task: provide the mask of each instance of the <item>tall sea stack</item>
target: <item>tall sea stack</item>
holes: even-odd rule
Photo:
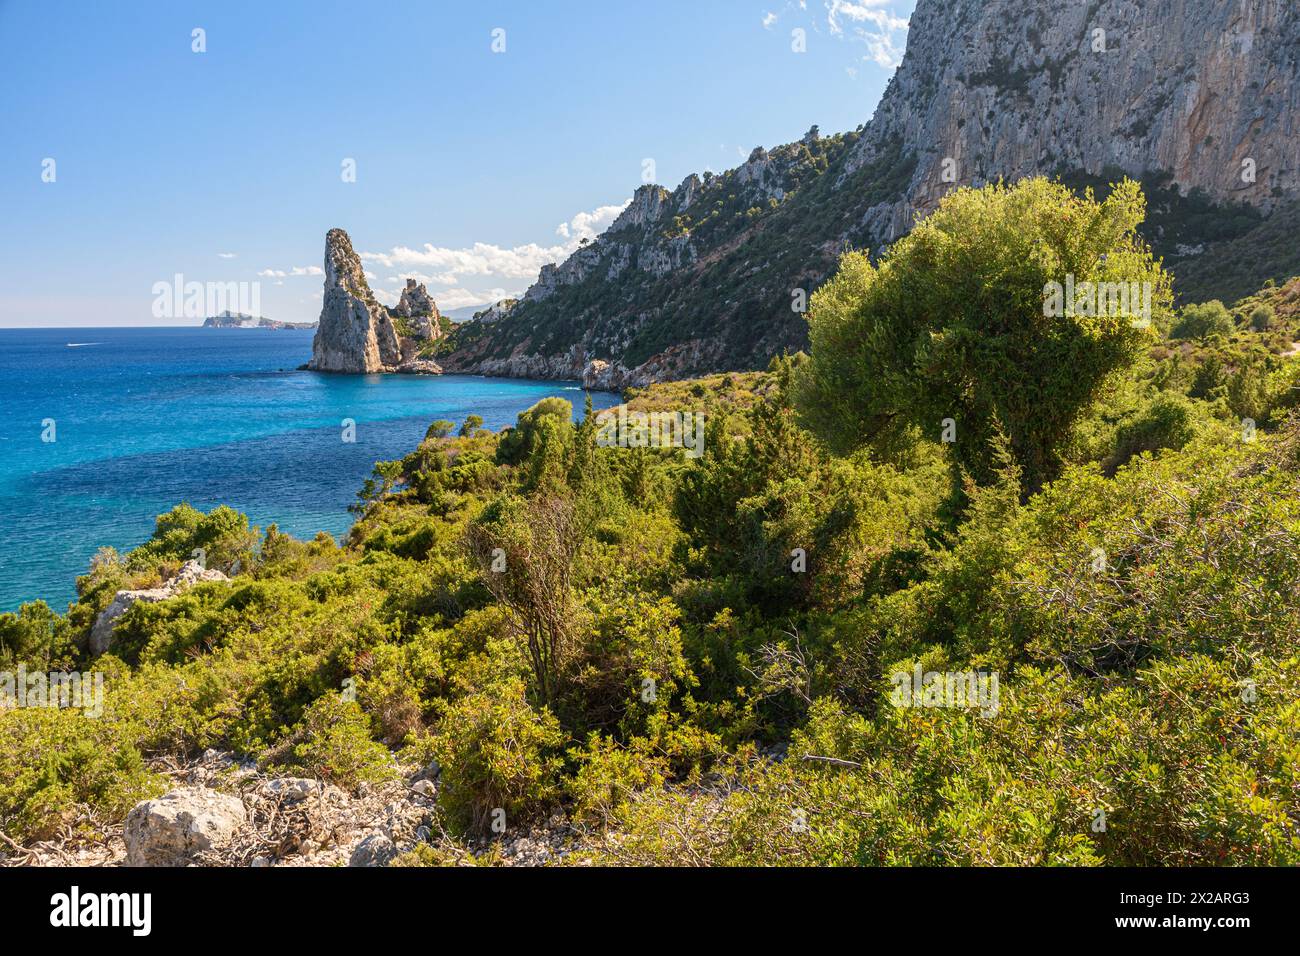
[[[376,300],[366,281],[363,267],[345,230],[334,228],[327,233],[324,263],[325,275],[323,305],[308,368],[316,371],[352,373],[406,372],[435,374],[441,371],[435,362],[419,356],[427,345],[438,338],[437,308],[423,285],[416,286],[411,279],[401,301],[405,307],[398,318]],[[418,305],[420,321],[409,322],[418,315],[412,304]]]

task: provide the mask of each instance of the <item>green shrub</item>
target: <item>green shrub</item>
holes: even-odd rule
[[[504,824],[511,828],[541,814],[558,795],[559,749],[565,740],[555,719],[547,711],[536,712],[527,702],[524,683],[518,679],[509,679],[486,690],[469,693],[448,706],[431,741],[431,748],[441,767],[440,803],[453,821],[474,833],[486,833],[498,816],[494,811],[504,811]]]
[[[579,767],[567,784],[567,791],[574,801],[573,816],[576,820],[602,824],[611,822],[617,813],[624,809],[631,796],[647,788],[661,787],[668,772],[667,761],[651,752],[623,748],[611,739],[592,733],[585,748],[570,750],[570,756]]]
[[[312,776],[327,780],[349,789],[363,782],[381,782],[395,776],[395,768],[388,750],[372,739],[369,720],[357,704],[345,701],[337,695],[325,694],[308,708],[299,724],[271,755],[269,761],[272,765],[299,768]]]
[[[429,427],[426,433],[426,439],[442,439],[448,437],[455,428],[455,424],[451,421],[439,419],[433,422]]]
[[[154,533],[150,541],[131,552],[128,565],[133,570],[156,569],[163,563],[178,564],[193,559],[201,559],[204,566],[229,571],[239,563],[242,567],[249,564],[259,544],[259,537],[255,529],[251,529],[245,516],[226,506],[219,506],[206,515],[187,504],[181,504],[157,519]]]
[[[1205,303],[1185,307],[1171,329],[1170,337],[1174,339],[1202,339],[1217,335],[1226,337],[1232,334],[1236,327],[1231,314],[1220,300],[1212,300]]]
[[[1116,430],[1113,450],[1104,465],[1110,475],[1134,456],[1145,452],[1153,453],[1166,449],[1182,449],[1196,434],[1197,412],[1189,400],[1175,393],[1161,392],[1152,397],[1147,403],[1123,420]]]
[[[0,708],[0,828],[12,837],[29,840],[48,838],[67,825],[109,825],[120,821],[138,801],[159,795],[166,789],[162,778],[148,770],[127,726],[113,720],[88,717],[79,710],[30,707],[22,708]]]
[[[865,446],[881,455],[896,456],[920,435],[938,442],[949,428],[947,447],[964,470],[981,483],[993,478],[992,440],[1004,432],[1030,492],[1059,473],[1062,449],[1074,425],[1098,399],[1109,380],[1131,367],[1152,340],[1149,319],[1158,324],[1172,303],[1171,280],[1136,233],[1147,208],[1140,186],[1126,179],[1103,201],[1075,196],[1061,184],[1029,178],[1013,185],[953,190],[875,265],[863,253],[846,254],[835,277],[813,295],[809,316],[812,356],[797,378],[797,405],[806,424],[841,454]],[[1150,291],[1151,315],[1144,315],[1136,302],[1055,303],[1051,290],[1095,288],[1097,283],[1131,285]]]
[[[1262,303],[1251,312],[1249,319],[1249,324],[1254,331],[1261,332],[1268,331],[1272,326],[1276,318],[1276,312],[1272,305],[1266,303]]]
[[[16,613],[0,613],[0,667],[11,670],[21,661],[36,669],[50,669],[63,665],[69,665],[75,656],[72,639],[65,621],[42,601],[23,604]]]

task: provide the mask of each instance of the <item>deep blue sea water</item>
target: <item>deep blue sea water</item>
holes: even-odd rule
[[[493,430],[514,422],[517,414],[545,396],[569,398],[581,416],[584,394],[575,382],[538,382],[465,376],[345,376],[296,371],[311,355],[310,330],[119,328],[115,329],[0,329],[0,611],[40,597],[60,611],[74,596],[74,580],[100,545],[129,550],[151,536],[155,516],[184,501],[204,510],[227,503],[264,528],[272,522],[297,537],[311,537],[320,529],[340,537],[352,524],[348,509],[375,462],[400,457],[417,445],[434,419],[460,421],[474,412]],[[356,421],[356,443],[343,443],[341,421]],[[591,393],[596,409],[617,404],[613,393]],[[42,442],[43,420],[54,419],[56,441]]]

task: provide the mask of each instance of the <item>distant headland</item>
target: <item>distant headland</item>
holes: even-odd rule
[[[298,323],[277,320],[240,313],[225,311],[214,316],[206,318],[203,324],[202,328],[256,328],[276,330],[291,329],[307,330],[317,328],[317,322]]]

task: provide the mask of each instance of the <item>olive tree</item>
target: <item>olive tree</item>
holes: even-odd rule
[[[1059,473],[1059,450],[1079,417],[1102,395],[1109,378],[1132,365],[1172,308],[1171,281],[1135,230],[1145,216],[1145,198],[1136,182],[1121,181],[1103,202],[1040,177],[1009,185],[954,190],[874,265],[864,253],[847,253],[834,277],[813,295],[809,314],[812,359],[800,369],[795,392],[802,421],[839,453],[866,446],[887,457],[923,438],[947,442],[959,467],[980,483],[994,478],[993,439],[1003,433],[1020,468],[1025,489],[1032,492]]]

